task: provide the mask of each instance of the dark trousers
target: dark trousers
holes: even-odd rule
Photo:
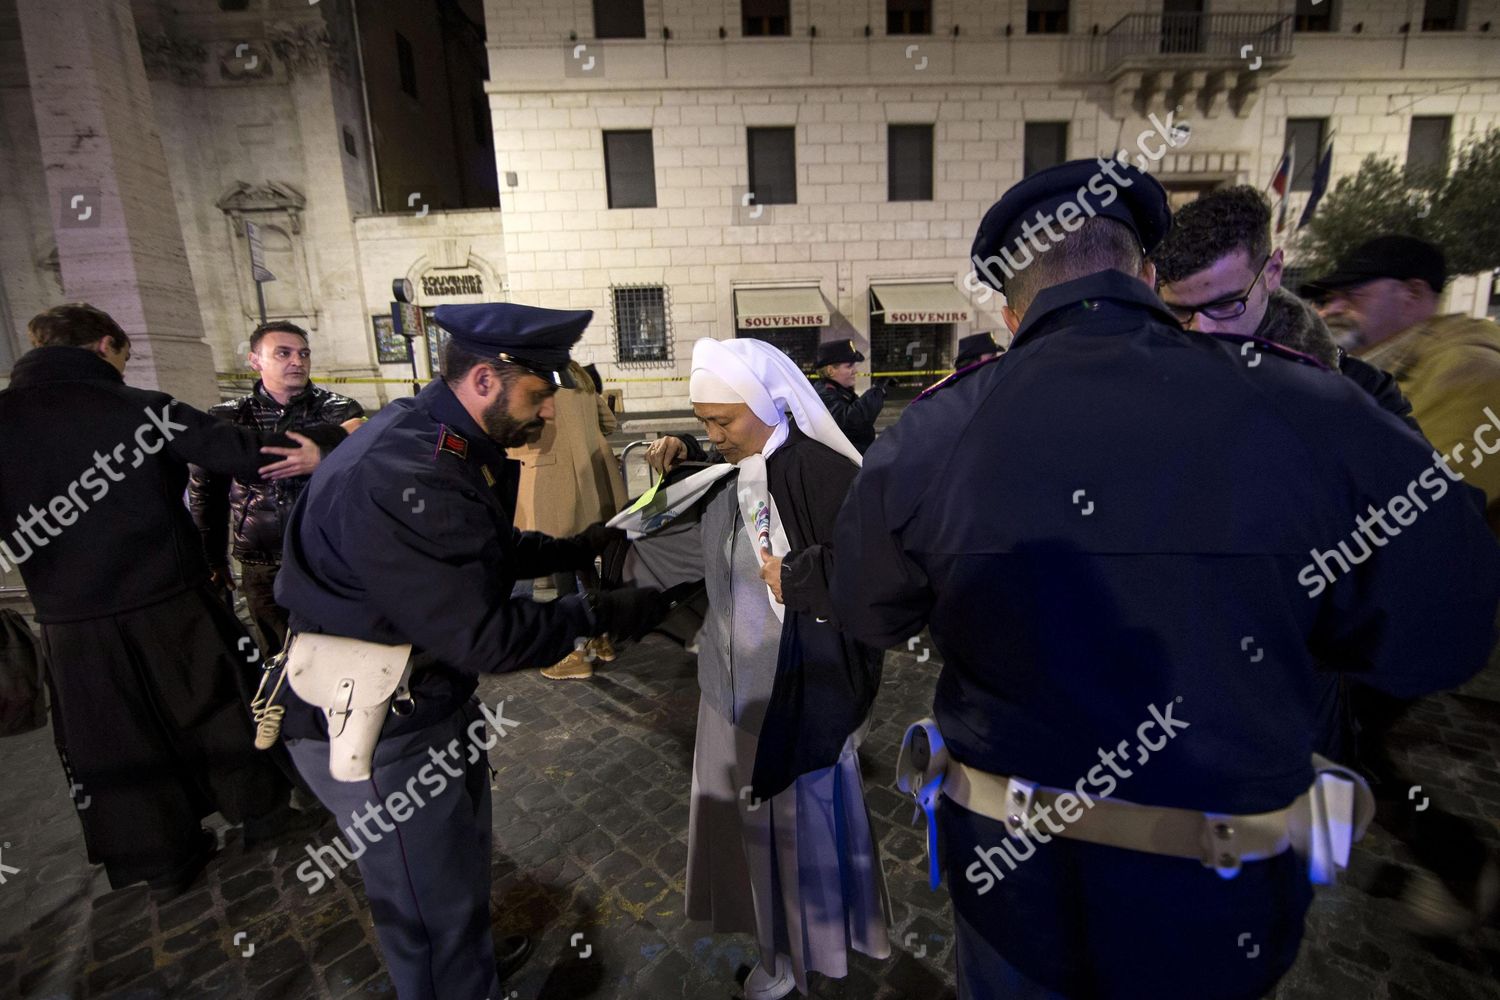
[[[251,563],[242,563],[241,585],[246,599],[247,608],[259,637],[263,655],[268,658],[275,655],[284,646],[288,630],[288,611],[277,604],[274,597],[274,584],[280,566]]]
[[[1296,959],[1312,894],[1305,863],[1290,850],[1271,859],[1246,863],[1235,878],[1225,880],[1196,860],[1146,854],[1052,836],[1047,843],[1009,838],[1004,825],[945,800],[938,809],[945,882],[954,906],[957,974],[960,1000],[1069,997],[1073,1000],[1155,1000],[1181,997],[1250,1000],[1265,996]],[[993,872],[976,853],[976,848],[992,852]],[[1008,862],[999,847],[1006,840],[1016,852]]]
[[[473,737],[493,741],[475,704],[471,703],[442,723],[377,743],[370,780],[342,783],[329,774],[329,743],[307,739],[287,741],[293,760],[320,800],[332,812],[344,833],[346,850],[320,849],[325,869],[342,864],[341,857],[353,857],[360,870],[391,980],[401,1000],[480,1000],[503,997],[496,971],[490,922],[491,790],[487,755]],[[309,861],[298,867],[316,878]],[[365,816],[363,833],[355,819]],[[398,804],[393,793],[408,801]]]
[[[70,773],[90,859],[104,864],[112,888],[143,880],[166,880],[190,865],[204,853],[201,818],[217,809],[232,823],[253,823],[278,812],[286,803],[289,785],[268,758],[253,747],[254,731],[239,686],[251,641],[243,627],[206,585],[144,609],[104,618],[42,626],[42,642],[49,664],[58,740]]]
[[[1358,766],[1367,777],[1376,801],[1376,820],[1387,831],[1408,846],[1419,863],[1442,880],[1452,893],[1465,904],[1473,904],[1477,880],[1489,854],[1472,823],[1445,811],[1433,800],[1420,812],[1408,794],[1416,782],[1403,772],[1389,753],[1390,731],[1407,715],[1416,702],[1397,698],[1357,684],[1350,684],[1349,693],[1355,727]]]

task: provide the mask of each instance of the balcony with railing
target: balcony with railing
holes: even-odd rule
[[[1236,116],[1244,116],[1253,106],[1265,79],[1289,65],[1292,56],[1293,20],[1290,15],[1271,13],[1202,14],[1194,13],[1142,13],[1127,15],[1104,32],[1089,39],[1082,64],[1076,68],[1076,75],[1092,82],[1106,82],[1113,86],[1117,113],[1132,111],[1143,114],[1155,106],[1193,105],[1204,117],[1215,117],[1227,107]]]

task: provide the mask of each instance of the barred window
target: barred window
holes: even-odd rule
[[[659,363],[672,361],[672,355],[666,289],[662,286],[631,286],[615,286],[612,290],[613,314],[618,363]]]

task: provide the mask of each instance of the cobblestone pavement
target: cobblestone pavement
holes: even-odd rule
[[[752,961],[748,938],[714,937],[682,917],[688,787],[696,702],[693,661],[674,645],[656,637],[629,650],[590,682],[550,683],[534,673],[485,678],[479,695],[518,723],[493,749],[495,834],[492,893],[497,934],[524,930],[536,939],[537,953],[507,989],[514,1000],[627,997],[729,998],[736,995],[735,971]],[[48,730],[0,741],[0,873],[0,997],[221,998],[392,997],[353,866],[313,896],[292,872],[305,856],[300,842],[274,850],[246,852],[233,829],[202,885],[168,905],[153,906],[141,885],[113,892],[84,859],[81,834]],[[1276,994],[1279,999],[1440,997],[1451,1000],[1497,995],[1500,936],[1495,924],[1457,946],[1425,946],[1396,928],[1394,904],[1370,884],[1378,860],[1403,857],[1377,829],[1361,848],[1348,884],[1322,893],[1314,908],[1303,956]],[[923,841],[909,805],[889,787],[901,728],[929,706],[937,662],[900,650],[892,653],[863,758],[870,801],[893,901],[895,956],[882,963],[858,957],[847,981],[813,978],[813,996],[938,1000],[953,996],[951,925],[943,893],[929,893],[924,880]],[[1434,699],[1402,730],[1402,746],[1425,793],[1484,823],[1493,844],[1500,816],[1500,682],[1487,675],[1462,694]]]

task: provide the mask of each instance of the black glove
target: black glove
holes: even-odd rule
[[[664,620],[671,609],[670,604],[657,589],[629,586],[592,595],[591,606],[596,618],[596,627],[600,633],[619,639],[639,640]]]
[[[566,540],[578,551],[578,558],[573,568],[580,569],[591,567],[596,557],[604,554],[612,546],[626,542],[628,537],[625,530],[607,527],[602,521],[589,526],[581,533],[570,537]]]
[[[574,536],[570,540],[584,547],[594,555],[602,554],[610,544],[627,539],[626,532],[622,529],[609,527],[603,522],[598,522],[591,525],[582,532]]]

